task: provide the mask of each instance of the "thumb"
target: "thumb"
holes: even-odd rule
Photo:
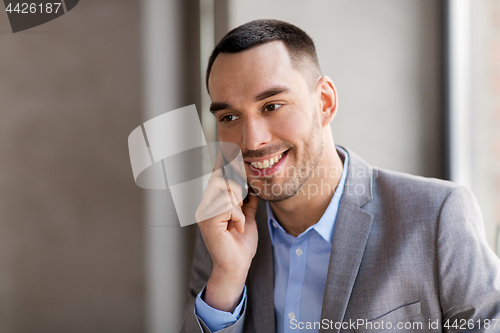
[[[253,191],[249,191],[248,194],[248,202],[246,203],[242,206],[242,210],[245,216],[249,218],[255,219],[256,212],[259,200],[257,196]]]
[[[246,223],[253,224],[255,224],[255,217],[258,204],[258,198],[253,192],[249,192],[248,197],[249,201],[242,206],[241,210],[246,218],[244,220],[240,220],[239,223],[235,223],[235,228],[237,232],[242,233],[244,232]]]

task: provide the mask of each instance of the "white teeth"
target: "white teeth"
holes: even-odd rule
[[[283,153],[281,154],[269,159],[270,160],[265,160],[261,162],[251,162],[251,165],[256,168],[260,169],[264,169],[272,166],[278,162],[283,156]]]

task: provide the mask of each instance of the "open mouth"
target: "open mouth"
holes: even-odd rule
[[[255,168],[260,169],[265,169],[271,167],[279,161],[283,157],[285,152],[270,158],[270,159],[259,162],[253,162],[249,163]]]
[[[261,161],[257,162],[246,162],[249,166],[253,174],[257,176],[264,176],[269,175],[275,173],[284,162],[289,150],[288,150],[280,154],[274,156],[266,160]]]

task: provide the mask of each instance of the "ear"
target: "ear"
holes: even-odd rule
[[[324,127],[330,124],[334,117],[335,117],[338,106],[337,91],[333,82],[328,76],[324,76],[319,79],[316,87],[316,91],[318,95],[320,102],[320,109],[322,125]]]

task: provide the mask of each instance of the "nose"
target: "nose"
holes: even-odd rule
[[[269,125],[265,119],[261,117],[248,117],[244,120],[243,137],[243,145],[249,150],[256,150],[262,147],[271,142],[272,138],[272,134],[269,129]]]

